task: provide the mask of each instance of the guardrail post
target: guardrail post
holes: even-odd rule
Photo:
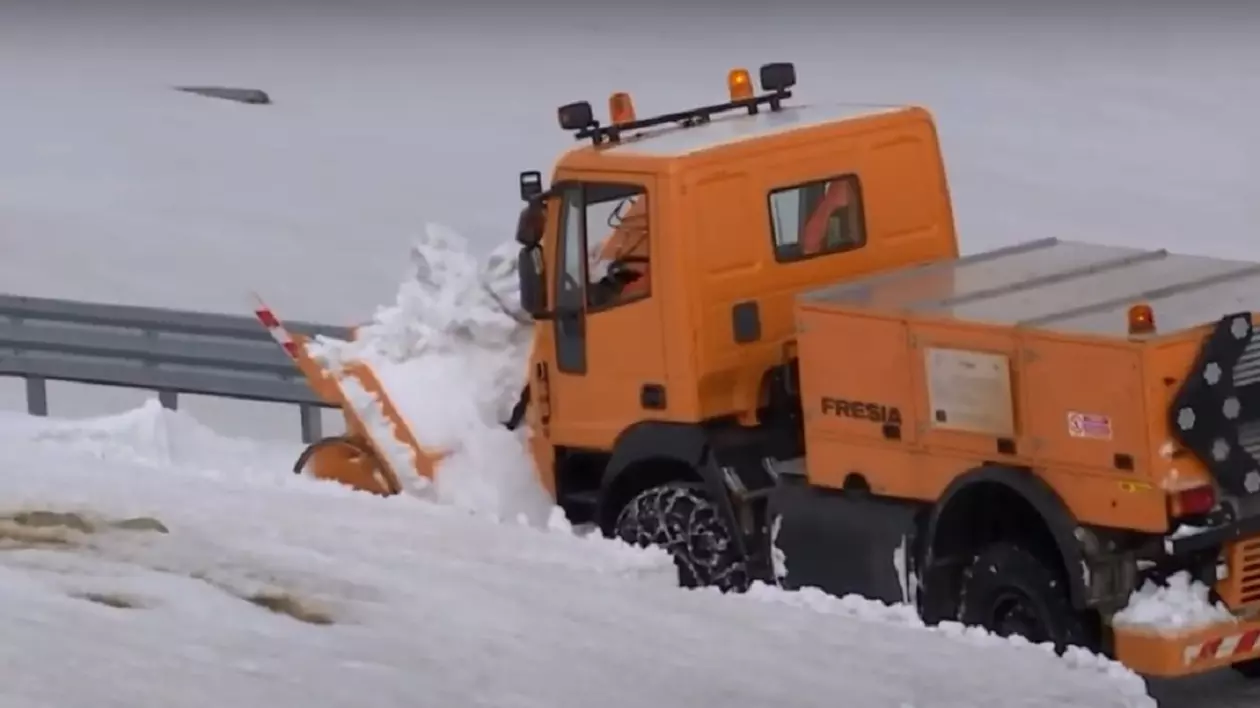
[[[37,376],[27,376],[25,380],[26,396],[28,413],[33,416],[47,417],[48,413],[47,387],[45,378]]]
[[[302,437],[303,443],[310,444],[322,438],[322,421],[321,410],[319,407],[303,404],[299,408],[301,420]]]

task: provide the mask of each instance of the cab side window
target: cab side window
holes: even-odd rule
[[[586,304],[589,311],[607,309],[647,298],[651,292],[650,228],[647,192],[642,186],[610,183],[585,183],[583,187],[584,197],[584,224],[588,258],[587,265]]]
[[[768,199],[773,243],[776,260],[780,262],[790,262],[827,254],[853,250],[866,245],[865,221],[862,206],[860,182],[856,175],[843,175],[826,179],[777,189],[771,192]]]

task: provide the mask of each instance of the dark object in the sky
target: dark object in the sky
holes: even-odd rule
[[[208,97],[230,100],[246,104],[261,105],[268,105],[272,103],[270,97],[265,91],[258,89],[206,86],[175,87],[181,91],[192,93]]]

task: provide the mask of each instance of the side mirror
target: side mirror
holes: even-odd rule
[[[535,245],[521,247],[518,256],[518,272],[521,308],[535,319],[545,319],[550,315],[547,311],[547,296],[542,249]]]
[[[543,193],[542,180],[542,174],[538,171],[525,171],[520,173],[519,180],[519,184],[520,198],[525,202],[531,202]]]
[[[532,248],[538,246],[542,239],[545,223],[545,212],[540,201],[532,201],[522,209],[518,219],[518,224],[515,237],[517,243],[526,248]]]

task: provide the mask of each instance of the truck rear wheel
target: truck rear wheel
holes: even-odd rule
[[[1051,642],[1060,653],[1069,645],[1090,647],[1089,634],[1084,616],[1072,607],[1062,575],[1036,556],[1020,546],[1009,543],[994,543],[981,550],[963,574],[958,618],[963,624],[981,626],[1000,636],[1020,635],[1035,643]]]
[[[637,495],[620,511],[615,524],[615,535],[622,540],[635,545],[660,547],[671,554],[678,569],[680,584],[685,587],[715,586],[724,591],[747,589],[748,583],[747,563],[740,550],[718,507],[699,484],[676,482],[647,489]]]

